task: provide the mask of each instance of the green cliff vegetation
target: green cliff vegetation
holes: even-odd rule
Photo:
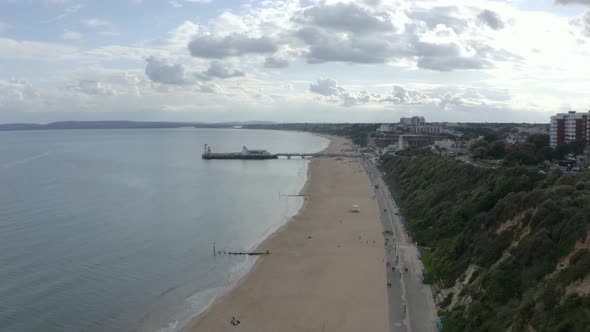
[[[383,161],[382,168],[386,175],[385,179],[398,200],[415,241],[432,250],[423,260],[427,269],[433,278],[437,304],[444,321],[445,331],[588,331],[590,322],[590,171],[572,175],[553,173],[543,174],[523,166],[505,167],[495,170],[473,167],[451,158],[435,156],[387,156]]]
[[[549,135],[545,134],[533,134],[528,136],[526,141],[521,143],[506,144],[498,133],[494,132],[490,132],[473,144],[470,149],[470,153],[473,158],[483,160],[500,160],[502,164],[506,166],[527,165],[536,165],[548,161],[562,160],[569,154],[579,155],[583,153],[585,146],[585,141],[580,140],[569,143],[559,144],[554,149],[549,146]]]

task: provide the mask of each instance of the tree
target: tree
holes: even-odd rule
[[[583,154],[584,150],[585,146],[586,148],[586,143],[584,140],[580,139],[576,139],[573,143],[574,147],[574,152],[576,155]]]
[[[487,134],[483,138],[486,142],[491,143],[500,139],[499,135],[495,132],[491,132]]]
[[[488,149],[482,146],[479,146],[472,150],[472,154],[473,158],[478,159],[480,159],[486,157],[488,154]]]
[[[538,153],[540,158],[542,158],[542,160],[546,160],[553,161],[551,160],[555,159],[555,150],[549,146],[544,146],[546,147],[541,148]]]
[[[519,150],[508,153],[504,159],[504,164],[508,166],[517,164],[532,165],[536,164],[537,160],[534,155],[534,154],[527,150]]]
[[[571,153],[575,153],[576,148],[574,144],[570,143],[565,143],[563,144],[558,144],[555,149],[557,159],[563,159],[566,155]]]
[[[501,140],[496,140],[489,145],[488,153],[490,157],[498,159],[503,158],[506,153],[505,146],[504,142]]]
[[[549,135],[547,134],[531,134],[527,139],[527,143],[531,143],[532,144],[539,150],[549,146],[550,140]]]

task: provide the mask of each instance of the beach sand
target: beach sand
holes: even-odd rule
[[[249,331],[253,332],[308,331],[388,331],[388,317],[384,243],[377,202],[372,198],[374,194],[369,180],[361,165],[355,159],[313,158],[308,169],[308,180],[301,193],[308,196],[298,215],[262,243],[257,251],[270,251],[271,255],[259,258],[255,266],[240,282],[236,287],[221,298],[208,310],[186,327],[185,331],[196,332]],[[345,144],[348,140],[337,137],[330,137],[332,142],[325,152],[337,152],[349,148]],[[229,323],[233,316],[240,320],[240,324],[234,327]],[[352,205],[360,206],[360,213],[351,213]]]

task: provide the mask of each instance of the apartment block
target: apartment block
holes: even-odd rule
[[[403,117],[400,119],[400,123],[404,125],[417,127],[418,126],[423,126],[425,123],[425,118],[423,117],[414,116],[410,118],[407,118]]]
[[[583,140],[588,146],[590,143],[590,111],[586,113],[576,113],[574,110],[567,113],[559,113],[551,117],[550,126],[550,145],[554,147],[559,144],[568,143],[578,140]]]

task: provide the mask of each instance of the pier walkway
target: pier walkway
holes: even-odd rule
[[[341,157],[358,157],[361,155],[357,154],[353,154],[333,153],[276,153],[272,154],[278,157],[283,157],[289,159],[293,157],[309,158],[312,157],[324,157],[328,158]]]

